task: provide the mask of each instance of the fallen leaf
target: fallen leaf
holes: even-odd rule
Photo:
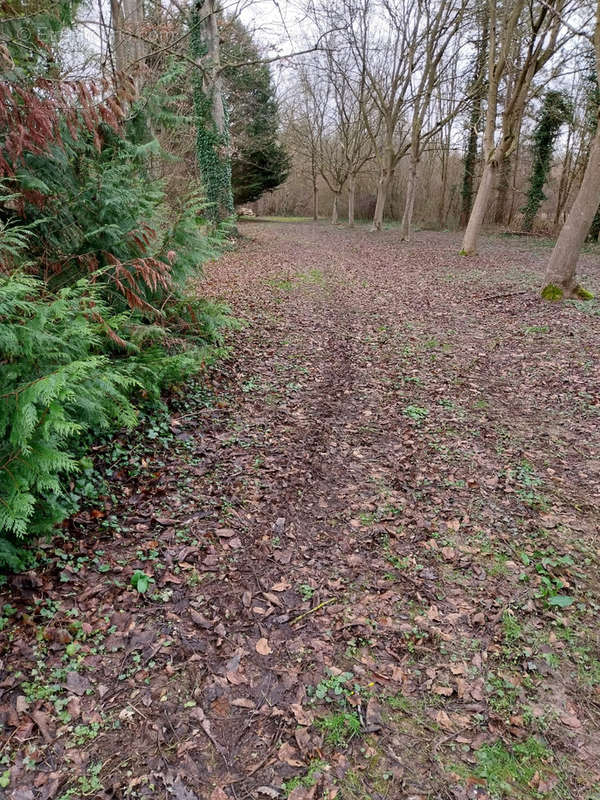
[[[67,673],[66,682],[66,688],[75,695],[82,696],[90,686],[90,682],[77,672],[73,671]]]
[[[256,707],[254,701],[246,698],[236,698],[231,701],[231,705],[237,707],[249,709],[253,709]]]
[[[31,713],[31,717],[36,724],[41,733],[44,740],[47,744],[51,743],[53,740],[49,730],[49,716],[40,710],[36,710]]]
[[[439,685],[434,685],[432,688],[432,692],[439,695],[448,696],[448,697],[452,695],[454,691],[452,687],[448,687]]]
[[[283,592],[291,587],[290,583],[284,580],[282,580],[275,584],[271,587],[271,591],[279,592]]]
[[[563,723],[569,727],[574,728],[580,728],[582,725],[581,721],[573,714],[567,712],[563,712],[560,714],[560,718]]]
[[[437,723],[444,729],[449,730],[453,727],[451,720],[448,714],[443,710],[439,710],[437,713],[435,718]]]
[[[264,638],[260,638],[256,644],[255,648],[258,653],[264,656],[270,655],[273,652],[269,645],[268,641]]]
[[[381,707],[377,700],[373,697],[368,700],[366,711],[366,725],[369,732],[379,731],[383,726],[382,712]]]
[[[314,720],[314,715],[306,709],[300,704],[291,704],[290,708],[298,724],[307,726],[311,725]]]
[[[299,767],[303,765],[303,763],[298,757],[298,751],[287,742],[284,742],[278,750],[278,757],[279,761],[283,762],[293,767]]]

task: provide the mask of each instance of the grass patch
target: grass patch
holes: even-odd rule
[[[529,798],[539,796],[537,789],[544,777],[550,777],[553,754],[544,744],[533,736],[525,741],[514,745],[510,750],[500,741],[482,747],[477,753],[479,764],[474,773],[476,777],[485,780],[490,798],[497,800],[508,797]]]
[[[361,730],[361,722],[356,712],[341,711],[337,713],[332,713],[318,719],[315,723],[316,727],[325,734],[325,741],[329,744],[335,747],[347,747],[351,740],[360,734]]]

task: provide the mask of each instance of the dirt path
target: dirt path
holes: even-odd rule
[[[149,454],[125,439],[113,447],[112,497],[99,497],[98,509],[78,515],[62,541],[47,549],[45,570],[13,579],[5,594],[0,711],[5,724],[3,785],[11,800],[93,797],[120,798],[351,800],[512,797],[600,798],[600,656],[597,636],[600,481],[598,352],[600,307],[596,302],[553,307],[540,304],[535,291],[548,250],[532,241],[489,239],[477,260],[458,257],[458,239],[447,234],[420,234],[407,246],[392,231],[376,237],[317,224],[248,224],[243,245],[212,266],[200,291],[225,298],[247,325],[232,335],[233,353],[213,371],[211,389],[191,386],[165,425],[148,432],[160,445]],[[600,290],[598,259],[584,258],[585,286]],[[130,585],[135,569],[154,579],[143,596]]]

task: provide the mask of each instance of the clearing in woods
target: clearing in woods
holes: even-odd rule
[[[304,799],[379,800],[383,798],[600,798],[600,692],[598,530],[600,487],[598,364],[600,305],[596,302],[549,305],[537,299],[549,244],[536,239],[486,238],[479,258],[461,259],[457,235],[422,232],[407,246],[392,229],[377,237],[318,224],[242,223],[243,243],[210,268],[200,291],[225,298],[247,325],[231,334],[232,353],[205,380],[174,401],[169,423],[149,431],[145,445],[126,436],[109,446],[110,492],[45,548],[46,568],[13,578],[3,591],[1,708],[4,730],[0,784],[13,800],[61,798]],[[600,290],[598,259],[588,253],[580,263],[585,287]]]

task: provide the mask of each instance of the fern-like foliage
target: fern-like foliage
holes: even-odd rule
[[[89,83],[44,82],[36,72],[44,58],[19,61],[12,51],[0,48],[0,160],[0,568],[17,569],[25,566],[27,537],[50,533],[55,525],[75,510],[68,486],[82,466],[90,469],[85,447],[100,432],[134,427],[141,405],[159,401],[162,389],[202,371],[220,350],[223,328],[232,324],[227,308],[190,295],[186,285],[200,276],[204,262],[220,253],[228,234],[227,227],[206,226],[204,201],[194,193],[174,204],[153,177],[149,161],[163,157],[146,115],[152,110],[166,125],[170,112],[160,114],[155,102],[115,96]],[[60,0],[67,21],[77,3]],[[61,29],[58,21],[48,36],[46,48]],[[40,0],[54,22],[53,3]],[[17,14],[12,27],[22,25]]]

